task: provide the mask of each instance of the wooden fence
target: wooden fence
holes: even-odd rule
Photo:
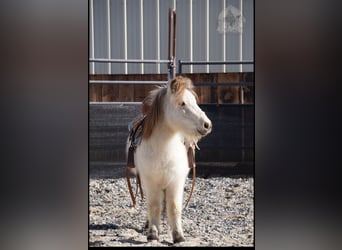
[[[230,103],[237,104],[242,103],[254,103],[254,86],[247,85],[254,82],[254,72],[235,72],[233,73],[209,73],[181,74],[190,78],[194,82],[196,87],[195,90],[199,97],[199,103],[202,104],[213,103],[217,104]],[[149,91],[153,89],[156,85],[146,84],[128,84],[124,82],[120,84],[112,84],[90,83],[89,86],[89,101],[94,102],[141,102],[145,96],[146,97]],[[131,75],[90,75],[89,80],[104,80],[127,81],[167,81],[167,74],[141,74]],[[204,85],[196,86],[196,83],[207,83]],[[236,83],[236,85],[228,85],[223,83]],[[243,94],[241,98],[241,93]]]

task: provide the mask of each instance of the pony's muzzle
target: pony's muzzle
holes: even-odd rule
[[[204,125],[203,125],[205,129],[210,130],[211,130],[212,126],[211,122],[210,121],[208,122],[204,122]]]
[[[207,118],[206,119],[202,119],[202,123],[201,121],[202,126],[199,130],[198,128],[198,132],[203,136],[204,136],[210,133],[212,129],[212,125],[211,121]]]

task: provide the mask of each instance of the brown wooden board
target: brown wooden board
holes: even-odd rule
[[[237,104],[241,102],[241,96],[240,98],[241,89],[243,89],[244,103],[254,103],[254,86],[215,86],[214,83],[222,83],[231,82],[235,83],[252,82],[254,81],[254,73],[250,72],[246,72],[242,73],[239,72],[235,73],[207,73],[183,74],[183,76],[187,76],[195,83],[210,83],[205,86],[196,86],[195,90],[199,97],[199,103],[203,104],[210,103],[222,104],[227,103]],[[147,85],[143,84],[111,84],[91,83],[89,86],[89,102],[141,102],[147,95],[150,90],[154,89],[157,84],[151,84]],[[167,81],[167,74],[131,74],[129,75],[90,75],[88,80],[119,80],[142,81]]]

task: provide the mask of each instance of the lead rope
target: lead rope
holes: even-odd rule
[[[131,184],[130,179],[130,171],[131,171],[130,167],[127,166],[126,169],[126,176],[129,190],[133,204],[133,207],[136,208],[136,203],[135,198],[133,193]]]
[[[136,194],[134,197],[132,186],[130,180],[130,175],[131,167],[127,167],[126,170],[126,176],[129,190],[133,205],[134,208],[136,208],[136,198],[138,190],[139,189],[140,189],[141,199],[142,201],[143,197],[143,191],[141,185],[140,177],[138,173],[137,176],[137,181]]]
[[[192,145],[190,145],[187,153],[188,157],[189,168],[192,169],[192,184],[190,192],[184,208],[186,208],[189,202],[192,195],[195,184],[196,174],[196,166],[194,156],[194,149]]]

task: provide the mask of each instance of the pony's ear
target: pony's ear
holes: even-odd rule
[[[178,79],[175,78],[171,80],[169,86],[170,90],[172,94],[176,93],[179,89],[180,85],[180,82],[176,80]]]

